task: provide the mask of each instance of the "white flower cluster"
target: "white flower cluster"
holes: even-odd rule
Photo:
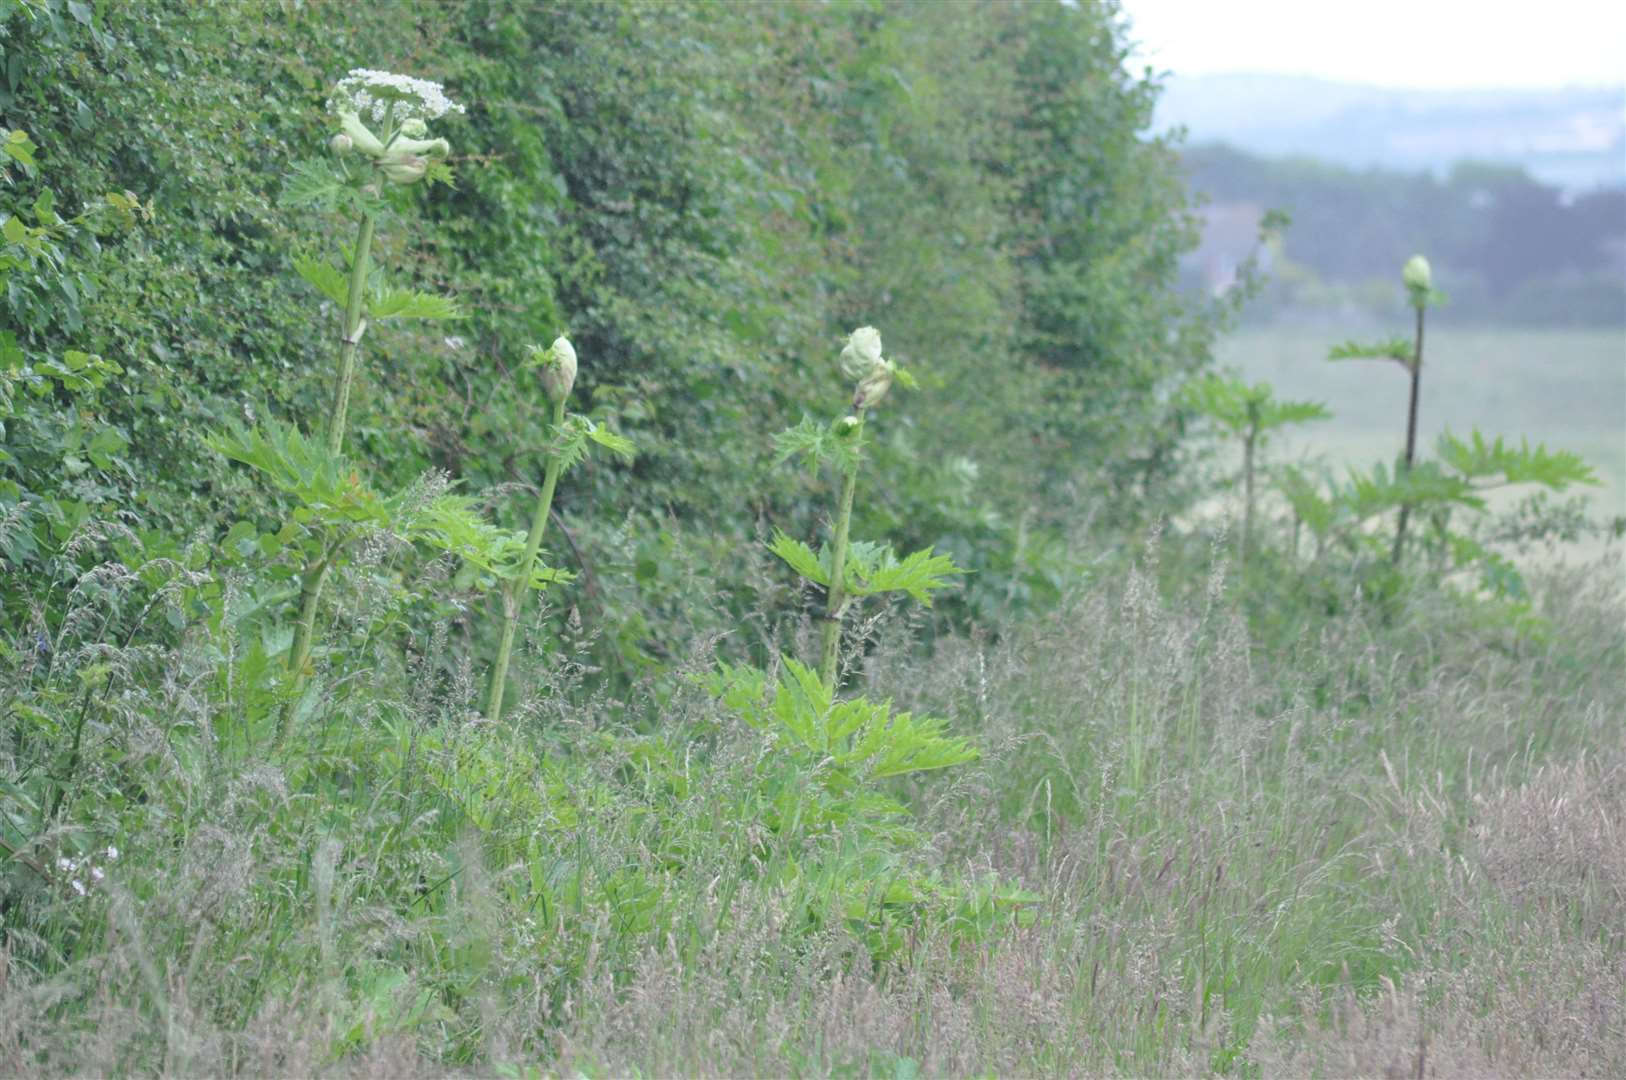
[[[106,876],[103,868],[92,863],[88,856],[83,858],[58,857],[57,869],[70,877],[70,885],[77,895],[86,896],[88,891],[82,878],[87,877],[94,883],[100,883]],[[117,847],[109,846],[105,851],[106,858],[109,862],[116,861],[120,855]]]
[[[338,82],[328,103],[328,110],[341,118],[346,112],[381,122],[394,106],[394,121],[398,124],[408,119],[435,120],[450,112],[464,113],[465,107],[450,100],[441,84],[408,76],[379,70],[358,68],[352,70]]]

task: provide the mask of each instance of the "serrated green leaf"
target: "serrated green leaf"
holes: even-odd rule
[[[284,208],[332,209],[348,199],[348,190],[341,176],[335,172],[331,165],[323,161],[304,161],[296,164],[289,173],[279,201]]]
[[[779,557],[805,579],[828,588],[830,581],[827,552],[822,556],[815,554],[809,546],[775,528],[774,536],[768,546],[770,551]]]
[[[324,260],[301,255],[293,261],[297,273],[342,310],[348,306],[349,290],[347,275]]]
[[[635,457],[636,449],[632,441],[601,426],[590,424],[588,434],[593,441],[604,447],[625,461],[631,461]]]
[[[1397,337],[1374,342],[1348,341],[1332,346],[1327,357],[1329,361],[1357,359],[1370,359],[1391,360],[1406,364],[1411,364],[1414,351],[1414,343],[1404,338]]]
[[[1437,443],[1437,452],[1441,460],[1470,480],[1499,480],[1505,484],[1536,483],[1555,491],[1562,491],[1575,484],[1595,485],[1599,483],[1594,469],[1577,455],[1566,451],[1550,451],[1541,443],[1533,448],[1523,439],[1517,449],[1500,437],[1489,443],[1478,429],[1474,429],[1469,440],[1465,441],[1447,432],[1441,435]]]
[[[844,575],[848,595],[859,597],[891,592],[904,592],[928,607],[932,604],[931,594],[952,584],[950,576],[968,572],[957,566],[949,556],[935,554],[930,548],[910,554],[901,561],[897,559],[890,546],[855,542],[849,546]]]
[[[394,288],[376,289],[368,305],[368,315],[372,320],[405,319],[448,320],[464,318],[455,300],[449,297],[414,290]]]

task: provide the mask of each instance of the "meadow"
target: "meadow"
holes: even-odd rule
[[[1582,527],[1555,506],[1508,516],[1477,493],[1511,480],[1565,493],[1590,474],[1580,458],[1486,442],[1332,482],[1266,467],[1239,543],[1230,452],[1312,415],[1216,372],[1228,359],[1334,408],[1316,452],[1393,458],[1405,382],[1388,368],[1325,370],[1326,339],[1224,337],[1246,289],[1217,303],[1175,287],[1196,227],[1170,142],[1147,134],[1158,84],[1126,71],[1126,27],[1110,5],[335,4],[1,1],[8,130],[0,155],[0,1074],[211,1076],[1570,1076],[1626,1074],[1626,600],[1605,533],[1595,561],[1519,558]],[[1597,455],[1619,505],[1620,368],[1606,338],[1441,330],[1424,375],[1424,429],[1459,422]],[[1438,301],[1417,258],[1393,282],[1423,319]]]

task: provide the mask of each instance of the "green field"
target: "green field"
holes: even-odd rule
[[[1446,327],[1428,330],[1419,421],[1420,452],[1427,452],[1441,431],[1465,434],[1476,426],[1488,435],[1521,438],[1577,453],[1596,469],[1601,485],[1591,493],[1596,516],[1626,515],[1626,333],[1611,331]],[[1275,460],[1319,460],[1336,469],[1392,459],[1403,447],[1408,380],[1399,365],[1380,361],[1326,362],[1329,345],[1349,337],[1376,338],[1337,327],[1261,327],[1241,329],[1222,342],[1218,359],[1251,380],[1267,380],[1282,397],[1322,401],[1334,413],[1333,420],[1300,428],[1282,437],[1271,450]],[[1579,555],[1595,554],[1597,547],[1589,544],[1574,550]]]

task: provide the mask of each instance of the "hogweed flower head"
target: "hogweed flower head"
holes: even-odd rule
[[[348,112],[380,123],[390,116],[404,131],[407,123],[415,120],[421,122],[438,119],[450,112],[463,113],[467,109],[447,98],[443,85],[431,81],[374,69],[356,68],[338,82],[328,102],[328,109],[341,118]]]
[[[440,83],[369,69],[354,69],[337,84],[327,107],[340,120],[341,132],[330,140],[330,148],[341,157],[355,150],[371,160],[389,182],[406,185],[422,180],[428,170],[427,157],[447,157],[450,147],[445,139],[428,139],[428,121],[466,108],[448,99]],[[368,121],[387,125],[381,136],[368,126]]]
[[[861,382],[883,363],[881,336],[874,327],[866,326],[853,330],[840,354],[840,369],[843,376],[855,382]]]
[[[566,337],[560,336],[545,350],[532,346],[533,359],[540,368],[540,375],[543,387],[550,401],[557,405],[569,397],[578,371],[578,362],[575,350]]]

